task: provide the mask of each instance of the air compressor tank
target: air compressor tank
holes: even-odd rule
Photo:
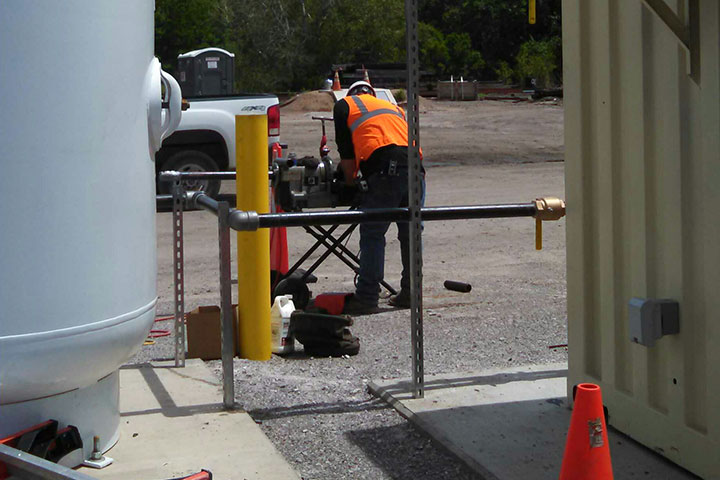
[[[0,437],[49,419],[77,426],[83,438],[85,454],[89,455],[96,434],[104,451],[113,445],[118,435],[118,369],[138,349],[154,321],[156,300],[155,178],[154,153],[179,122],[181,94],[176,82],[162,72],[154,53],[154,0],[1,0],[0,5],[0,237]]]

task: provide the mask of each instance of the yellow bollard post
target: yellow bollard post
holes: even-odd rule
[[[271,354],[269,229],[260,229],[253,232],[237,232],[238,286],[238,325],[237,332],[240,357],[252,360],[270,360]],[[267,115],[236,115],[236,164],[237,178],[236,182],[237,208],[241,210],[269,213],[268,150]]]

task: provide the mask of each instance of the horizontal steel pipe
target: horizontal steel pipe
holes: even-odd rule
[[[173,197],[169,194],[161,194],[156,196],[156,210],[160,212],[172,210],[173,204]],[[225,201],[232,205],[236,204],[236,194],[220,194],[215,197],[217,201]],[[194,205],[187,204],[183,206],[183,211],[192,211],[202,209]]]
[[[367,222],[388,221],[409,221],[409,210],[406,208],[387,208],[383,209],[357,210],[280,213],[259,215],[259,228],[312,226],[354,224]]]
[[[264,214],[258,216],[258,228],[312,226],[362,223],[383,221],[396,222],[410,222],[409,208],[386,208],[380,209],[312,212]],[[534,203],[524,203],[522,204],[484,205],[468,206],[434,207],[426,207],[421,209],[421,220],[426,221],[493,218],[533,217],[537,212]]]
[[[421,209],[421,219],[425,221],[465,219],[500,218],[527,217],[531,217],[535,215],[537,210],[534,204],[530,203],[511,204],[481,205],[456,206],[444,207],[425,207]]]
[[[158,174],[159,180],[163,182],[172,182],[178,180],[236,180],[236,172],[197,172],[163,171]],[[274,172],[269,169],[268,174],[270,180],[274,180]]]
[[[352,224],[384,221],[387,222],[410,222],[409,208],[398,208],[286,213],[264,214],[235,210],[230,211],[228,222],[231,228],[238,231],[251,231],[260,228],[312,226]],[[421,209],[421,220],[426,221],[472,219],[530,217],[535,216],[537,210],[534,203],[483,205],[436,207],[426,207]],[[218,215],[218,202],[203,192],[187,192],[187,208],[203,208]]]

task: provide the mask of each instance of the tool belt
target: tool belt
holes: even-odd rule
[[[385,175],[395,176],[400,174],[401,167],[407,167],[408,163],[407,147],[402,147],[395,145],[389,145],[375,150],[367,161],[360,163],[360,169],[364,178],[368,178],[372,175],[378,173]]]

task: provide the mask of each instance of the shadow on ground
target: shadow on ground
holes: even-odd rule
[[[363,430],[347,431],[346,436],[351,442],[364,451],[366,457],[387,474],[389,478],[398,479],[429,480],[446,479],[469,480],[483,480],[481,476],[471,470],[457,458],[444,450],[441,445],[434,444],[426,435],[419,431],[410,424],[406,424]],[[429,469],[426,458],[429,454],[438,458]]]

